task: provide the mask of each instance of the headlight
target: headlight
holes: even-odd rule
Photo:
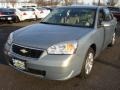
[[[13,33],[10,33],[10,34],[7,41],[8,44],[12,44],[13,40]]]
[[[75,41],[69,41],[71,42],[66,42],[57,44],[50,47],[49,47],[47,51],[48,51],[48,54],[73,54],[77,48],[77,42]]]

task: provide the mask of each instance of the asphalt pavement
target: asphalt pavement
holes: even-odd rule
[[[77,77],[73,78],[69,80],[63,81],[59,81],[45,80],[40,78],[27,75],[17,71],[12,68],[6,64],[6,63],[3,52],[4,46],[5,43],[10,32],[11,32],[18,29],[23,27],[34,23],[38,23],[40,21],[34,22],[36,21],[33,21],[29,22],[24,22],[13,24],[0,24],[0,90],[120,90],[120,24],[118,24],[117,33],[117,39],[116,44],[112,47],[106,48],[99,56],[95,61],[95,62],[92,73],[91,74],[88,79],[81,79]]]

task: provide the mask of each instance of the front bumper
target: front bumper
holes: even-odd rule
[[[40,58],[36,59],[24,57],[11,52],[8,52],[8,50],[6,50],[4,51],[6,55],[5,56],[6,59],[9,64],[9,65],[18,70],[27,74],[43,78],[47,79],[56,80],[66,80],[75,76],[79,74],[79,71],[77,71],[78,67],[80,69],[78,65],[78,61],[75,58],[77,57],[74,55],[48,55],[47,52],[44,52],[44,53]],[[21,61],[24,61],[25,63],[25,70],[23,70],[14,66],[13,64],[13,60],[12,60],[13,58],[17,59]]]
[[[18,16],[12,15],[8,16],[0,16],[0,21],[16,21],[17,17]]]

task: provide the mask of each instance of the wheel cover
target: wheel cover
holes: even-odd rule
[[[114,32],[112,40],[112,45],[116,44],[115,43],[116,34]]]
[[[87,75],[91,72],[93,65],[94,56],[93,53],[89,53],[86,60],[85,68],[85,72]]]

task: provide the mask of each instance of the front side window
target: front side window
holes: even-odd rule
[[[41,23],[51,24],[60,25],[67,25],[72,26],[87,27],[94,27],[94,25],[96,14],[96,9],[84,8],[59,8],[54,10],[53,11],[53,12],[49,14],[50,15],[46,17]]]

